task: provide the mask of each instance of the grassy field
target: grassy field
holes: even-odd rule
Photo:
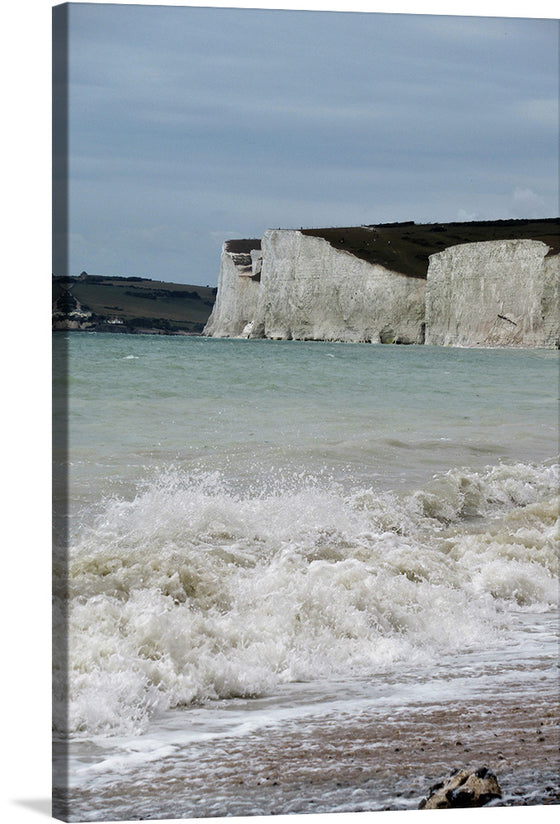
[[[341,228],[307,229],[302,230],[303,234],[323,238],[335,248],[349,252],[360,258],[412,277],[426,278],[429,255],[439,252],[450,246],[474,242],[513,239],[531,239],[543,241],[551,247],[549,254],[560,252],[560,218],[537,220],[510,220],[420,224],[409,222]]]
[[[53,278],[53,303],[69,294],[79,302],[81,309],[92,313],[94,322],[98,325],[115,318],[122,320],[128,331],[157,330],[173,333],[179,332],[198,333],[202,331],[214,304],[216,290],[210,287],[162,282],[148,279],[92,276],[86,275],[79,278]]]

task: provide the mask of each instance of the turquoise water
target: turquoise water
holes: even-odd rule
[[[68,346],[68,454],[55,452],[55,459],[69,463],[68,604],[69,658],[55,657],[55,685],[69,671],[69,707],[55,712],[55,721],[71,734],[72,811],[80,820],[132,817],[126,794],[142,780],[134,808],[145,815],[250,814],[268,809],[262,798],[239,805],[240,794],[212,799],[212,769],[200,776],[207,803],[160,806],[156,765],[178,775],[195,752],[212,765],[211,749],[265,726],[299,724],[302,718],[353,713],[374,705],[394,710],[410,702],[449,701],[455,694],[498,693],[522,682],[525,693],[554,683],[558,592],[558,356],[556,352],[458,349],[73,333],[54,340]],[[358,809],[338,791],[319,811]],[[285,797],[274,809],[293,811]],[[90,792],[104,803],[93,807]]]
[[[151,468],[172,464],[182,468],[218,469],[240,485],[252,477],[266,485],[267,473],[281,470],[326,471],[347,484],[376,480],[384,489],[395,485],[409,487],[436,472],[459,466],[476,468],[501,461],[541,461],[556,455],[558,447],[557,405],[558,393],[558,353],[545,351],[470,350],[429,347],[400,347],[302,342],[243,341],[196,338],[76,334],[70,338],[70,458],[75,469],[76,489],[81,489],[80,467],[84,468],[83,484],[90,490],[93,481],[97,492],[118,480],[138,480]]]

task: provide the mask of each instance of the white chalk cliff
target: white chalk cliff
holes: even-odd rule
[[[560,336],[559,301],[560,255],[550,253],[548,244],[533,240],[496,240],[456,245],[430,256],[427,278],[408,276],[335,247],[324,238],[291,230],[267,230],[260,241],[227,241],[223,247],[216,305],[203,332],[206,336],[386,343],[426,343],[431,345],[558,347]]]
[[[250,276],[248,260],[235,262],[234,255],[224,244],[216,304],[204,332],[207,336],[228,337],[261,337],[280,339],[418,343],[423,342],[424,328],[425,280],[404,275],[365,261],[348,252],[334,249],[325,239],[303,235],[300,231],[284,230],[269,230],[263,235],[260,254],[254,250],[253,257],[262,267],[258,275]]]
[[[557,348],[559,343],[560,315],[559,298],[560,258],[559,254],[548,256],[549,248],[544,242],[524,239],[462,244],[430,256],[428,270],[426,300],[426,343],[434,345],[473,346],[513,346]]]
[[[259,249],[246,251],[234,241],[226,241],[223,245],[217,295],[213,310],[203,332],[205,336],[226,337],[249,337],[248,332],[244,333],[244,329],[257,317],[257,308],[260,296],[260,278],[261,254]]]

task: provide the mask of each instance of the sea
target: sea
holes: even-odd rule
[[[54,809],[72,822],[415,809],[438,773],[469,761],[460,749],[485,733],[477,718],[503,708],[512,724],[509,706],[553,705],[558,696],[558,491],[559,485],[558,352],[542,350],[475,349],[74,332],[54,334],[54,439],[55,487],[54,643]],[[558,783],[558,764],[503,763],[504,797],[536,792],[540,782]],[[400,736],[411,741],[425,737],[425,757],[399,746]],[[455,765],[441,755],[452,740]]]

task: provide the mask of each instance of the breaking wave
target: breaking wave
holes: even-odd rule
[[[480,472],[453,469],[414,493],[400,495],[363,488],[350,493],[321,477],[278,478],[268,491],[237,494],[220,476],[166,471],[139,489],[134,500],[108,500],[93,521],[81,528],[70,554],[67,585],[70,687],[69,717],[63,722],[75,733],[140,731],[154,713],[172,707],[221,698],[263,695],[282,683],[352,675],[364,678],[402,664],[413,668],[444,653],[488,643],[490,628],[497,644],[507,639],[508,615],[512,610],[544,611],[558,603],[558,466],[517,464],[490,467]],[[65,662],[59,662],[59,678],[63,678]]]

